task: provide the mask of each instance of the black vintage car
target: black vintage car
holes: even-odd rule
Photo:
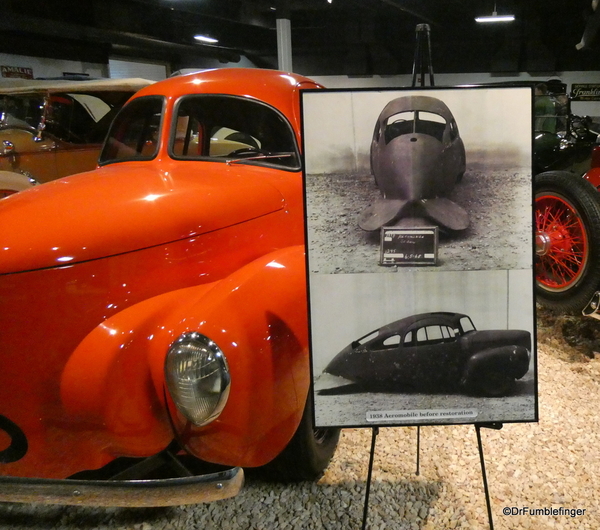
[[[475,394],[494,397],[508,395],[517,380],[521,378],[528,372],[531,347],[531,334],[526,330],[476,330],[470,318],[465,314],[446,312],[432,312],[407,317],[384,326],[354,341],[335,356],[325,369],[327,373],[345,378],[369,389],[401,390],[409,387],[434,391],[441,391],[450,388]]]

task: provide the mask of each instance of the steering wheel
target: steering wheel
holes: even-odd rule
[[[572,116],[571,124],[571,128],[573,133],[577,139],[582,140],[586,139],[589,134],[589,130],[586,117]]]

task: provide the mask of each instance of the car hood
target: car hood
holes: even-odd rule
[[[471,353],[478,350],[506,346],[520,346],[525,348],[530,351],[532,346],[531,339],[531,335],[528,331],[522,330],[482,330],[470,332],[464,335],[462,340],[467,346],[467,348]]]
[[[280,191],[267,181],[274,169],[210,162],[199,162],[168,165],[163,162],[160,169],[148,163],[120,163],[54,181],[14,195],[0,201],[0,274],[67,265],[137,250],[207,233],[265,215],[283,208],[285,201]]]

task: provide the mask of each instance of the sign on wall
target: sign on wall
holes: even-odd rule
[[[305,168],[306,239],[312,373],[316,427],[333,427],[537,421],[535,322],[533,288],[532,195],[532,89],[510,87],[385,90],[330,90],[302,92],[302,108]]]
[[[572,84],[571,97],[572,101],[600,101],[600,84],[591,84],[588,83],[584,84]]]
[[[4,78],[14,78],[33,79],[33,68],[2,65],[1,64],[0,69],[1,76]]]

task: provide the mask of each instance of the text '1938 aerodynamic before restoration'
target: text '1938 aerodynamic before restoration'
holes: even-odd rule
[[[296,75],[264,70],[222,69],[172,78],[146,87],[124,106],[112,124],[96,170],[59,179],[0,200],[0,500],[131,506],[180,504],[220,499],[235,495],[243,482],[242,468],[264,468],[277,479],[312,480],[324,471],[336,447],[339,430],[313,430],[309,368],[300,133],[300,89],[320,88],[313,81]],[[206,475],[186,476],[183,454],[219,467]],[[175,462],[175,476],[167,474],[165,462]]]

